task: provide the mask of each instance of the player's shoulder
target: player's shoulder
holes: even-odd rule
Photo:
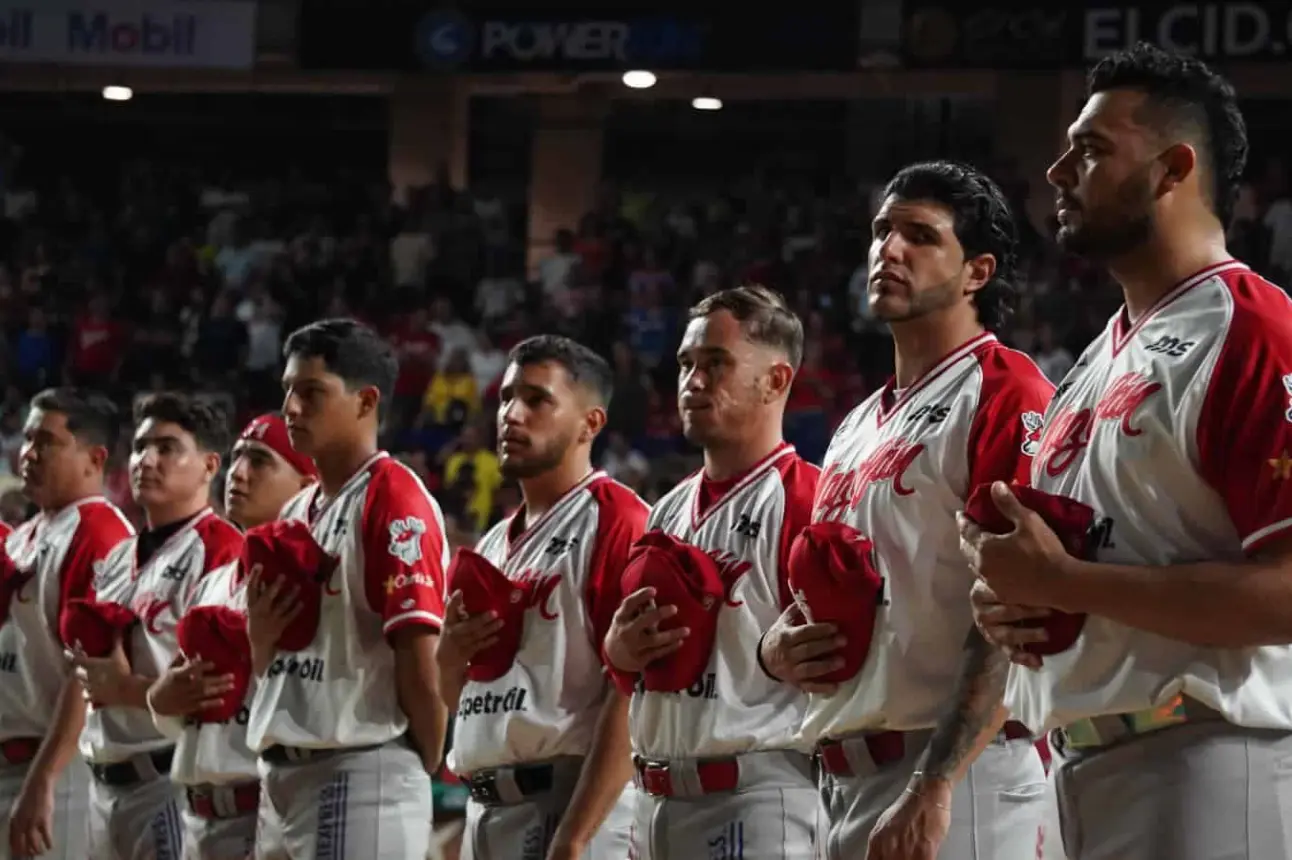
[[[232,523],[223,517],[213,514],[199,520],[194,526],[196,537],[203,547],[209,562],[219,559],[216,563],[226,563],[230,554],[236,556],[241,550],[244,539],[243,533]]]
[[[78,535],[114,542],[135,534],[134,527],[122,511],[107,498],[95,497],[83,501],[77,504],[75,512],[75,530]]]
[[[687,504],[702,478],[703,470],[699,469],[689,474],[661,496],[651,507],[652,514],[664,512],[680,505]]]
[[[585,492],[595,513],[598,532],[603,531],[615,525],[625,526],[635,532],[643,531],[651,510],[650,506],[632,489],[606,475],[600,475],[592,480],[586,488]]]
[[[0,541],[4,541],[14,530],[12,526],[0,520]]]
[[[820,467],[805,460],[791,448],[789,453],[776,462],[774,471],[779,477],[787,499],[792,503],[806,504],[810,506],[814,500],[821,473]]]
[[[438,509],[437,503],[419,476],[408,466],[394,457],[387,455],[375,460],[370,467],[367,494],[370,503],[379,501],[391,507],[413,506],[420,507],[428,506]]]
[[[996,340],[992,340],[975,350],[973,354],[981,374],[980,398],[986,399],[1004,395],[1043,396],[1047,401],[1054,391],[1053,385],[1031,357]]]
[[[1244,346],[1274,346],[1282,353],[1287,354],[1292,337],[1292,300],[1284,290],[1246,267],[1236,267],[1224,270],[1211,281],[1228,299],[1229,324],[1226,339],[1240,339]]]

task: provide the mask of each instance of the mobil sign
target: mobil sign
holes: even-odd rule
[[[26,38],[0,40],[0,61],[82,65],[243,68],[254,66],[256,3],[242,0],[116,0],[96,3],[73,0],[42,0],[25,3],[0,0],[0,20],[14,30],[14,21],[27,23]]]

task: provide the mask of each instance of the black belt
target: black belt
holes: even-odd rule
[[[505,770],[509,773],[518,793],[522,798],[545,793],[551,791],[553,786],[553,766],[549,764],[541,765],[520,765],[479,771],[463,778],[472,799],[485,806],[496,806],[515,801],[505,797],[510,791],[501,791],[498,784],[499,772]]]
[[[144,754],[151,762],[156,774],[142,773],[133,759],[109,764],[90,763],[90,770],[95,779],[103,785],[114,787],[126,787],[150,780],[157,776],[169,776],[175,748],[170,747]]]
[[[299,764],[317,760],[344,753],[362,752],[381,748],[387,744],[377,744],[352,747],[309,748],[278,745],[271,745],[261,752],[260,756],[266,763],[274,765],[282,765]],[[396,739],[395,743],[403,743],[402,739]]]

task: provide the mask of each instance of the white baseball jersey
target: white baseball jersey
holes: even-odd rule
[[[1159,566],[1205,561],[1241,561],[1292,530],[1292,305],[1284,293],[1235,261],[1207,268],[1170,291],[1130,326],[1120,311],[1062,381],[1047,415],[1045,432],[1031,472],[1034,487],[1081,501],[1106,518],[1096,531],[1103,537],[1098,562]],[[1095,715],[1133,712],[1160,706],[1181,692],[1221,712],[1236,725],[1292,730],[1292,699],[1286,689],[1292,674],[1292,647],[1233,649],[1201,648],[1092,616],[1072,649],[1046,658],[1040,671],[1011,669],[1006,703],[1033,730],[1047,729]]]
[[[52,723],[59,694],[68,674],[59,632],[61,612],[71,599],[92,597],[94,570],[115,546],[133,534],[134,530],[122,513],[102,496],[84,498],[54,513],[40,512],[9,535],[4,547],[25,582],[12,597],[7,620],[0,625],[0,740],[43,737]]]
[[[959,346],[901,392],[893,392],[893,380],[854,409],[838,428],[826,454],[813,512],[814,521],[844,521],[874,542],[876,565],[885,583],[871,647],[861,671],[830,696],[810,695],[804,725],[806,738],[839,737],[861,730],[913,731],[933,727],[945,711],[957,681],[966,637],[973,624],[968,596],[975,578],[960,552],[956,515],[975,486],[997,480],[1026,482],[1053,387],[1027,356],[1003,346],[986,332]]]
[[[408,724],[397,698],[394,653],[386,637],[402,628],[417,625],[438,630],[443,621],[444,571],[448,558],[441,509],[412,470],[379,451],[331,498],[324,501],[320,484],[310,485],[286,504],[280,518],[307,522],[320,546],[339,561],[336,571],[324,586],[319,624],[312,644],[300,652],[280,652],[264,678],[257,679],[248,728],[248,745],[258,752],[275,745],[306,748],[337,748],[380,745],[404,735]]]
[[[186,785],[224,784],[258,779],[257,756],[248,748],[246,737],[255,679],[248,689],[243,706],[232,720],[225,723],[201,722],[154,716],[157,727],[176,742],[171,771],[173,781]],[[238,565],[235,561],[212,571],[202,578],[189,599],[184,611],[203,606],[224,606],[246,614],[245,588],[238,578]]]
[[[646,530],[658,529],[705,551],[719,563],[727,596],[719,611],[713,654],[700,682],[679,693],[636,691],[630,701],[630,732],[634,751],[643,756],[662,759],[722,756],[766,749],[807,749],[799,733],[806,697],[799,691],[768,676],[758,663],[757,644],[790,601],[785,565],[792,540],[809,523],[819,470],[801,459],[790,445],[782,445],[743,475],[721,483],[707,480],[701,471],[685,479],[652,507]]]
[[[120,541],[95,572],[94,589],[98,600],[128,607],[139,620],[126,635],[127,655],[136,676],[157,678],[171,666],[177,652],[176,625],[199,581],[209,572],[237,560],[242,542],[241,532],[208,508],[189,519]],[[102,764],[122,761],[135,754],[169,747],[173,742],[158,730],[148,709],[117,706],[91,708],[80,741],[81,754],[89,761]]]
[[[649,508],[633,491],[596,471],[575,486],[534,523],[526,525],[523,510],[489,530],[479,542],[476,550],[512,579],[534,583],[517,657],[509,672],[493,682],[468,681],[461,694],[449,763],[456,773],[469,773],[483,768],[588,754],[599,712],[609,688],[601,658],[601,643],[621,600],[620,578],[632,544],[644,530]]]

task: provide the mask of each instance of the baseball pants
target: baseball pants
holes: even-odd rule
[[[1047,775],[1041,831],[1041,850],[1036,860],[1068,860],[1064,851],[1059,818],[1056,781],[1057,773],[1057,762]]]
[[[552,762],[552,787],[550,791],[521,797],[504,790],[500,792],[505,799],[514,798],[515,802],[485,805],[472,800],[468,804],[460,860],[544,860],[560,820],[568,807],[582,769],[583,758],[567,758]],[[583,860],[626,860],[636,791],[630,782],[582,855]],[[506,784],[511,768],[498,768],[492,772],[498,784]]]
[[[184,835],[182,808],[184,802],[182,789],[171,781],[168,774],[160,774],[128,786],[108,785],[93,779],[90,787],[89,860],[181,860]],[[137,757],[147,761],[147,756]]]
[[[431,780],[417,754],[404,742],[393,742],[383,746],[358,749],[313,751],[306,761],[282,764],[261,761],[261,804],[255,860],[424,860],[429,852],[432,822]]]
[[[1223,721],[1206,721],[1165,728],[1109,747],[1080,752],[1056,747],[1058,805],[1065,850],[1070,860],[1286,860],[1292,857],[1292,733],[1244,729]]]
[[[739,771],[735,791],[702,794],[694,760],[669,760],[668,766],[674,794],[658,798],[638,789],[631,835],[629,860],[811,860],[815,855],[814,839],[820,808],[811,775],[811,761],[807,755],[785,751],[761,751],[737,756]]]
[[[88,828],[86,823],[88,815],[90,774],[83,760],[78,756],[69,763],[55,784],[52,823],[52,850],[42,856],[43,860],[82,860],[87,856]],[[20,793],[27,774],[28,765],[0,764],[0,860],[13,860],[9,848],[9,829],[10,813]]]
[[[1045,772],[1039,755],[1030,739],[992,741],[953,790],[951,823],[938,860],[1026,860],[1037,857],[1044,809]],[[826,811],[818,834],[819,858],[826,860],[854,860],[865,856],[869,838],[881,815],[902,795],[933,732],[928,730],[906,733],[904,757],[879,768],[874,765],[859,737],[845,742],[850,764],[856,776],[841,777],[821,774],[820,795]]]
[[[249,860],[254,856],[257,831],[258,811],[239,812],[236,792],[243,789],[249,792],[257,785],[243,783],[238,785],[232,784],[203,786],[189,790],[183,812],[184,834],[183,860]],[[203,803],[195,806],[195,794],[203,799]]]

